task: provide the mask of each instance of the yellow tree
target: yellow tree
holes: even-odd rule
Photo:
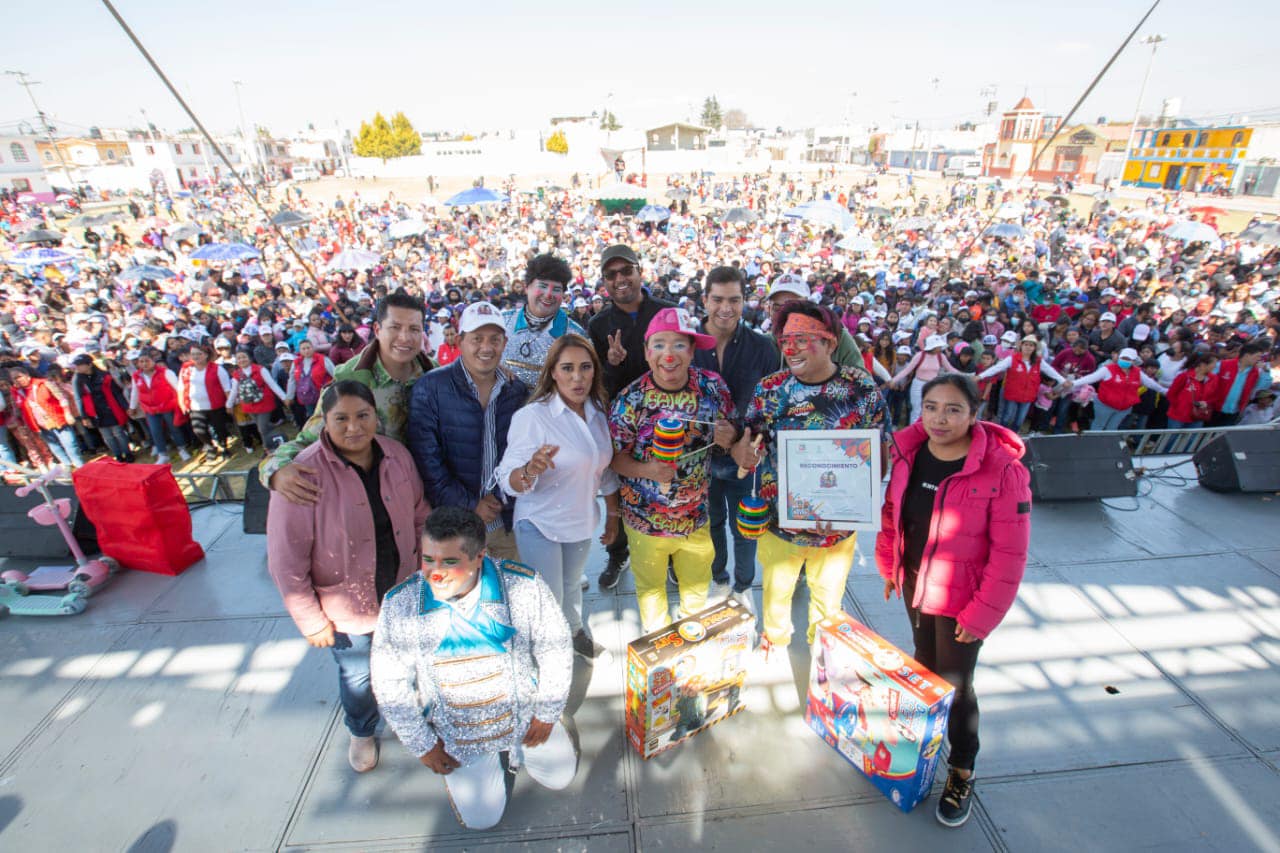
[[[379,111],[370,122],[362,122],[357,136],[353,144],[354,153],[361,157],[379,158],[383,160],[397,156],[392,126]]]
[[[391,119],[391,129],[395,153],[391,156],[409,156],[421,154],[421,137],[415,130],[403,112],[397,112]]]

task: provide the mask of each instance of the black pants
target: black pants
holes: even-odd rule
[[[225,409],[213,409],[209,410],[194,410],[190,412],[190,421],[192,429],[200,443],[206,447],[215,446],[226,446],[230,440],[230,421]]]
[[[914,591],[914,575],[909,573],[904,584],[903,597],[911,624],[915,649],[913,655],[917,661],[950,683],[956,689],[948,720],[949,762],[952,767],[964,770],[973,770],[979,747],[979,706],[973,682],[981,640],[970,643],[959,643],[955,638],[957,622],[954,618],[921,613],[911,607]]]

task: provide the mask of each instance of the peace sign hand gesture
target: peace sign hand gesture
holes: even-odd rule
[[[607,359],[609,364],[616,367],[622,364],[625,360],[627,356],[627,350],[622,346],[621,339],[622,331],[619,330],[614,333],[607,336],[609,343],[609,348],[607,352]]]

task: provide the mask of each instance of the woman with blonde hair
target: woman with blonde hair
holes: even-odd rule
[[[592,660],[600,651],[583,626],[580,580],[590,547],[591,536],[599,522],[597,495],[603,493],[608,511],[601,543],[608,546],[622,533],[617,478],[609,466],[613,456],[602,367],[591,343],[579,334],[567,333],[552,343],[528,404],[515,413],[510,424],[508,446],[495,472],[502,490],[515,497],[514,533],[522,559],[542,576],[559,602],[572,633],[575,653]]]

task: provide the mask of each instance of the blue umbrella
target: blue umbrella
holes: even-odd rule
[[[148,264],[136,265],[125,270],[116,277],[121,283],[136,283],[140,281],[154,281],[175,278],[175,273],[166,268]]]
[[[646,223],[659,223],[669,219],[671,215],[671,211],[667,208],[655,205],[645,205],[636,213],[636,218],[639,222]]]
[[[459,206],[498,203],[505,203],[509,201],[506,195],[484,187],[475,187],[458,193],[448,199],[443,203],[447,206]]]
[[[319,245],[317,241],[310,237],[305,237],[294,242],[294,247],[300,254],[311,254],[319,251]]]
[[[65,264],[76,260],[76,256],[60,249],[42,248],[36,248],[15,253],[6,259],[6,263],[16,266],[36,266]]]
[[[1216,244],[1220,241],[1217,232],[1206,223],[1188,220],[1176,224],[1166,229],[1162,233],[1168,237],[1187,242],[1207,242]]]
[[[1026,230],[1021,226],[1011,222],[1003,222],[991,226],[983,232],[983,237],[994,237],[1009,240],[1016,239],[1020,239],[1026,236]]]
[[[260,252],[244,243],[211,243],[199,247],[191,255],[191,259],[207,261],[236,261],[259,257]]]

